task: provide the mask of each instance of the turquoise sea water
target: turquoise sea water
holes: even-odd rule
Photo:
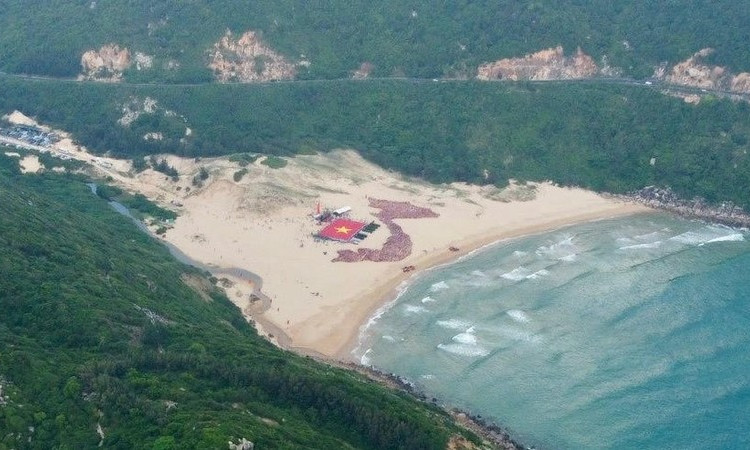
[[[393,305],[370,323],[355,354],[364,362],[405,377],[429,394],[505,425],[519,441],[541,448],[687,449],[696,448],[750,448],[750,233],[661,214],[652,214],[593,223],[494,245],[459,262],[427,272],[411,282]]]

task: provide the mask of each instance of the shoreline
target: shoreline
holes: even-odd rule
[[[87,162],[91,176],[99,176],[132,193],[140,193],[161,206],[178,212],[177,220],[150,225],[165,228],[159,239],[219,279],[231,301],[258,326],[258,331],[283,348],[318,357],[351,360],[350,352],[371,316],[395,297],[397,286],[428,269],[458,260],[483,247],[504,240],[588,221],[621,216],[651,210],[648,206],[578,188],[556,186],[550,182],[520,184],[512,182],[506,187],[468,185],[462,182],[438,185],[392,173],[369,162],[352,150],[335,150],[319,155],[300,155],[287,160],[285,168],[275,169],[262,165],[260,160],[245,164],[226,157],[199,160],[168,155],[156,156],[180,173],[176,180],[151,169],[135,172],[129,162],[90,154],[61,132],[62,141],[46,150],[58,156]],[[369,235],[359,246],[315,239],[320,227],[311,217],[317,206],[331,209],[347,206],[353,219],[365,223],[375,220],[387,226]],[[347,253],[357,262],[342,262],[335,254]],[[375,260],[359,260],[356,255],[375,255]],[[32,122],[15,112],[15,121]],[[209,174],[199,183],[193,182],[199,174]],[[383,205],[390,204],[398,209],[387,212]],[[378,250],[389,248],[381,260]],[[245,177],[234,177],[243,168]]]
[[[367,329],[371,321],[381,309],[386,310],[396,302],[401,294],[413,281],[430,271],[456,263],[476,253],[503,242],[549,232],[586,223],[657,212],[652,208],[648,208],[633,202],[623,202],[617,210],[604,212],[596,211],[581,214],[574,217],[537,223],[526,226],[485,233],[481,236],[456,241],[454,245],[460,250],[453,252],[447,249],[435,254],[421,256],[417,259],[408,259],[403,261],[415,266],[417,270],[411,273],[400,273],[375,288],[366,301],[369,307],[363,310],[364,313],[350,319],[357,323],[357,327],[349,327],[342,344],[331,356],[335,360],[360,364],[360,361],[354,359],[352,353],[359,347],[362,335]],[[314,349],[293,346],[287,349],[295,351],[301,350],[321,354]]]

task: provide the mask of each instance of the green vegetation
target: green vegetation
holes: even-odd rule
[[[141,232],[74,178],[53,174],[19,175],[16,160],[0,154],[0,274],[0,385],[0,448],[94,448],[100,443],[96,425],[102,426],[104,448],[227,448],[227,441],[248,438],[259,448],[405,448],[445,448],[448,437],[458,431],[443,411],[375,384],[358,375],[282,351],[259,338],[234,305],[201,274],[172,260],[166,249]]]
[[[179,174],[176,169],[168,164],[165,159],[158,161],[155,156],[151,156],[150,163],[154,170],[163,173],[168,176],[174,181],[178,181],[179,177]]]
[[[126,193],[124,193],[115,199],[129,209],[141,213],[141,215],[153,217],[160,220],[172,220],[176,219],[177,215],[175,212],[162,208],[150,201],[143,195],[139,193],[133,195]]]
[[[661,61],[679,62],[705,46],[717,48],[715,63],[727,64],[737,71],[750,71],[750,47],[741,44],[750,41],[750,7],[732,0],[696,0],[689,2],[647,2],[632,0],[609,2],[590,0],[539,0],[532,2],[484,0],[437,1],[409,3],[396,0],[369,1],[357,0],[334,0],[321,3],[286,0],[190,2],[172,0],[113,2],[37,2],[32,10],[24,0],[5,0],[0,18],[0,71],[73,77],[80,72],[80,59],[83,52],[111,42],[155,57],[153,68],[145,71],[129,70],[125,77],[131,81],[204,82],[213,79],[206,66],[208,49],[229,29],[238,34],[250,29],[259,31],[265,41],[292,61],[307,60],[312,65],[300,68],[299,78],[344,78],[366,61],[374,66],[373,76],[403,76],[432,77],[472,74],[475,67],[483,62],[522,54],[562,44],[569,52],[580,46],[599,61],[606,55],[609,63],[634,76],[648,76]]]
[[[97,185],[96,194],[101,198],[107,201],[115,201],[122,204],[132,211],[134,211],[142,216],[149,216],[161,220],[174,220],[178,216],[175,212],[162,208],[150,201],[143,195],[139,193],[132,195],[115,186],[105,185]]]
[[[669,186],[688,198],[698,194],[712,201],[730,200],[746,207],[750,206],[746,192],[750,191],[750,104],[707,98],[697,106],[684,103],[681,99],[664,96],[646,86],[622,86],[591,83],[418,83],[391,81],[361,83],[352,81],[264,86],[232,85],[208,85],[192,87],[147,87],[75,84],[43,81],[22,81],[0,77],[0,110],[19,109],[57,127],[71,131],[88,148],[126,158],[168,151],[185,156],[200,157],[245,152],[288,156],[300,149],[354,148],[379,165],[436,182],[463,181],[503,185],[510,178],[553,181],[617,193],[638,189],[650,184]],[[118,125],[122,104],[132,97],[149,97],[185,117],[193,132],[189,140],[144,141],[140,134]]]
[[[244,176],[248,173],[248,169],[246,168],[242,168],[234,173],[233,176],[234,181],[237,182],[241,181]]]
[[[285,167],[289,163],[284,159],[277,156],[271,155],[264,158],[261,162],[261,164],[273,169],[277,169]]]
[[[227,157],[230,161],[238,163],[240,166],[245,167],[250,164],[254,163],[259,157],[260,155],[248,153],[238,153],[234,154],[231,154]]]

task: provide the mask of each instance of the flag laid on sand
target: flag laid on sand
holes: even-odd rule
[[[362,222],[346,219],[339,218],[334,220],[319,232],[319,236],[329,239],[341,241],[348,241],[352,239],[352,237],[364,228],[366,224]]]

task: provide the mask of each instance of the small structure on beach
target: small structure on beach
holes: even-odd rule
[[[337,209],[332,212],[334,216],[339,217],[340,217],[350,212],[353,209],[349,206],[344,206],[342,207]]]
[[[344,218],[335,219],[322,229],[318,234],[319,237],[341,242],[350,242],[366,225],[366,223]]]

